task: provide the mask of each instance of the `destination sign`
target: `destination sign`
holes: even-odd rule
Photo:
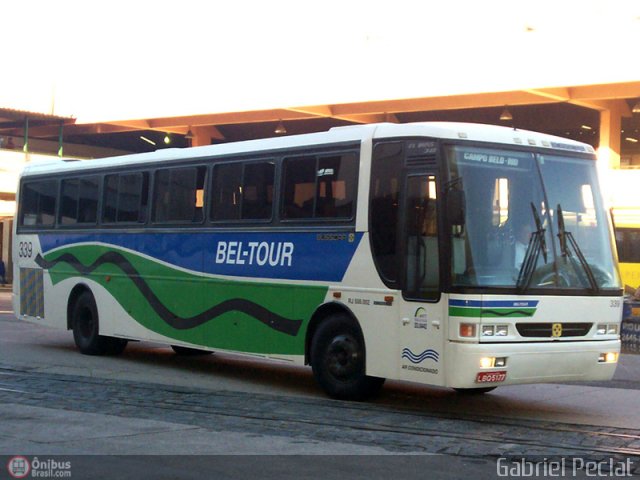
[[[532,161],[532,154],[524,152],[515,152],[496,150],[469,148],[457,148],[455,152],[456,154],[456,161],[460,164],[502,168],[509,169],[530,170]]]

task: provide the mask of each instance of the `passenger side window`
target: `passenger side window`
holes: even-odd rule
[[[403,287],[405,295],[409,298],[429,300],[435,300],[439,298],[439,254],[438,237],[436,177],[432,175],[417,174],[408,176],[406,183],[405,242],[405,279]]]
[[[212,221],[229,220],[236,220],[240,219],[243,165],[239,163],[227,164],[217,165],[213,167],[212,190],[212,199],[210,217]]]
[[[404,160],[404,142],[399,142],[380,143],[375,146],[372,160],[369,215],[370,229],[370,241],[376,265],[382,278],[389,284],[394,284],[399,281],[398,242],[399,212],[399,197],[402,167]]]
[[[212,183],[212,197],[210,217],[212,221],[239,220],[267,220],[272,217],[273,195],[273,190],[275,171],[275,165],[271,162],[259,162],[255,163],[236,163],[214,165]]]
[[[106,223],[146,223],[148,204],[148,173],[113,174],[105,176],[104,186],[103,203],[104,204],[102,220]]]
[[[195,167],[164,169],[158,170],[155,175],[154,202],[154,222],[161,223],[201,223],[203,218],[204,186],[206,167]]]
[[[357,182],[357,171],[358,161],[355,152],[336,155],[295,157],[284,159],[284,166],[282,218],[290,220],[299,219],[353,219]]]
[[[95,224],[97,220],[97,214],[99,190],[99,177],[96,176],[62,179],[61,194],[61,203],[59,217],[59,223],[63,225],[88,224]]]
[[[21,212],[19,225],[23,226],[53,226],[55,222],[56,202],[58,182],[54,180],[48,180],[23,183],[20,196],[20,206]]]

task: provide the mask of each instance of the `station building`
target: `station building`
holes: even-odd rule
[[[11,270],[11,224],[15,209],[15,194],[18,175],[25,164],[64,158],[90,159],[151,151],[164,148],[179,148],[323,131],[338,126],[382,122],[454,121],[502,125],[512,128],[543,132],[588,143],[597,150],[602,180],[609,203],[623,216],[640,216],[640,196],[637,192],[640,184],[640,80],[592,84],[552,85],[504,91],[475,92],[330,104],[320,104],[245,111],[215,112],[182,116],[112,120],[95,123],[80,123],[74,118],[0,107],[0,239],[2,256],[9,278]]]

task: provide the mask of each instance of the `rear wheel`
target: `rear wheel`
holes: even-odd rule
[[[373,377],[365,375],[365,352],[364,341],[361,333],[354,321],[344,314],[337,314],[329,317],[320,325],[312,340],[311,351],[311,362],[315,378],[328,395],[336,399],[353,400],[363,400],[372,396],[378,392],[384,383],[384,378]]]
[[[174,345],[171,345],[171,347],[176,354],[180,356],[191,356],[208,355],[214,353],[211,351],[193,348]]]
[[[127,340],[123,339],[104,336],[99,334],[99,320],[98,313],[94,297],[89,291],[84,291],[77,299],[72,310],[72,316],[71,321],[74,339],[76,345],[81,353],[89,355],[116,355],[122,353],[127,344]]]

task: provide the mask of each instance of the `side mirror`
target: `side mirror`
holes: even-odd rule
[[[447,216],[450,224],[454,226],[463,226],[465,223],[465,210],[466,202],[464,190],[450,189],[447,195]]]

